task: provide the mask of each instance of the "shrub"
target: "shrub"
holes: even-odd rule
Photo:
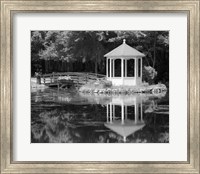
[[[154,84],[154,80],[157,75],[157,72],[153,67],[149,66],[144,66],[143,73],[143,81],[147,82],[151,85],[152,84]]]

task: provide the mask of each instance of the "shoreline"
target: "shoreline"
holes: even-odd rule
[[[136,94],[146,93],[151,94],[158,94],[167,92],[168,90],[166,86],[166,85],[159,83],[160,84],[149,85],[146,83],[144,83],[138,86],[114,86],[108,83],[102,84],[102,82],[98,83],[89,83],[82,86],[78,89],[78,92],[84,93],[101,94],[110,94],[114,95],[123,94],[127,95]],[[43,89],[50,88],[44,84],[45,83],[37,84],[36,78],[31,78],[31,88],[34,89]]]
[[[157,94],[165,92],[167,92],[167,87],[163,84],[157,84],[153,85],[149,85],[133,86],[118,86],[104,87],[94,86],[86,85],[82,86],[79,90],[79,92],[84,93],[88,93],[105,94],[123,94],[128,95],[140,93],[144,93]]]

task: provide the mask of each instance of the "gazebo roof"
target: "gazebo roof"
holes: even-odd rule
[[[105,126],[118,134],[124,137],[126,137],[143,128],[145,125],[144,123],[136,124],[134,124],[134,122],[129,120],[125,120],[125,122],[122,126],[121,121],[122,120],[116,120],[112,123],[104,123]]]
[[[124,39],[122,44],[108,53],[104,55],[104,57],[113,58],[121,58],[119,57],[127,58],[140,57],[144,57],[145,55],[137,50],[126,44],[125,40],[126,41],[125,39]]]

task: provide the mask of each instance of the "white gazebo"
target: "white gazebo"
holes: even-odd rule
[[[112,82],[112,84],[116,86],[123,85],[129,86],[133,86],[140,85],[142,82],[142,57],[146,56],[142,53],[133,48],[126,44],[126,40],[124,39],[122,44],[113,50],[103,56],[107,58],[106,61],[106,74],[107,80],[113,81]],[[117,62],[119,58],[120,64],[121,65],[117,67],[120,68],[121,68],[121,74],[116,74],[116,60]]]

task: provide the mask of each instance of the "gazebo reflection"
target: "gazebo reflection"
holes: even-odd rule
[[[106,127],[115,132],[123,137],[123,141],[126,142],[127,137],[137,131],[143,128],[145,125],[143,118],[143,98],[139,96],[119,96],[115,97],[112,97],[112,99],[110,103],[106,105],[107,109],[107,120],[105,124],[104,122],[105,127]]]

